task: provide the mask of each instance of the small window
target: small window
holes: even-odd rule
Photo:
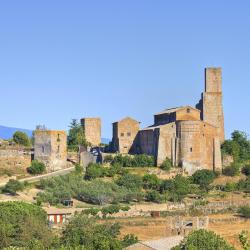
[[[191,112],[190,108],[187,108],[187,113],[190,113]]]
[[[124,133],[121,133],[121,137],[124,137]]]
[[[60,151],[60,146],[58,146],[57,151],[58,154]]]
[[[42,146],[42,153],[45,153],[45,148],[46,147]]]
[[[131,132],[128,132],[127,135],[129,138],[131,136]]]
[[[60,134],[58,134],[57,137],[57,142],[60,142]]]
[[[191,146],[190,151],[191,153],[193,150]]]

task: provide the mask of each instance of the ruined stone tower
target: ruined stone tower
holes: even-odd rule
[[[219,138],[221,143],[223,142],[225,138],[224,133],[224,118],[222,100],[222,75],[221,68],[206,68],[205,71],[205,92],[202,93],[202,97],[199,104],[197,106],[201,111],[201,119],[206,122],[210,124],[215,126],[217,129],[217,135]]]
[[[99,118],[82,118],[81,120],[81,124],[83,128],[85,136],[86,141],[92,145],[93,146],[99,146],[101,142],[101,119]]]

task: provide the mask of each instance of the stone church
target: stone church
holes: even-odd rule
[[[154,124],[144,129],[139,130],[139,123],[131,118],[126,118],[113,124],[113,138],[112,143],[114,150],[123,153],[142,153],[154,156],[158,166],[167,158],[171,159],[174,166],[181,166],[187,172],[191,174],[198,169],[208,169],[217,171],[221,171],[222,167],[221,156],[221,144],[224,140],[224,120],[222,100],[222,75],[221,68],[205,68],[205,89],[198,104],[194,107],[188,106],[177,107],[164,110],[154,115]],[[118,131],[121,127],[121,132]]]

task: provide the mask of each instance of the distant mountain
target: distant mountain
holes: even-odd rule
[[[13,134],[17,131],[21,131],[27,133],[27,135],[31,137],[32,135],[32,130],[17,128],[2,126],[0,124],[0,138],[3,139],[8,139],[12,138]],[[111,140],[107,138],[101,138],[102,143],[106,144],[110,144],[109,143]]]
[[[27,133],[28,136],[32,136],[32,130],[17,128],[2,126],[0,124],[0,138],[3,139],[8,139],[12,138],[13,134],[17,131],[21,131]]]

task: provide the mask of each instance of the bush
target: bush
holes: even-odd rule
[[[248,205],[244,205],[246,206],[241,206],[238,210],[238,212],[241,216],[246,218],[250,218],[250,206]]]
[[[30,167],[28,168],[27,169],[28,172],[33,175],[40,174],[44,172],[46,168],[44,164],[45,163],[40,162],[36,160],[33,160]]]
[[[18,191],[22,191],[24,188],[24,184],[16,180],[10,179],[3,189],[4,194],[5,193],[9,193],[13,195],[16,195],[17,190]]]
[[[223,191],[228,192],[232,192],[237,190],[238,188],[238,184],[237,183],[230,182],[226,183],[227,184],[223,187]]]
[[[118,154],[120,155],[115,156],[112,162],[112,166],[114,164],[118,164],[123,167],[153,167],[154,165],[154,158],[153,156],[149,156],[144,154],[131,156],[129,155],[124,155]]]
[[[161,181],[155,174],[147,174],[143,176],[143,188],[146,189],[153,189],[158,190],[160,189]]]
[[[242,169],[242,173],[246,175],[246,176],[250,176],[250,165],[245,165]]]
[[[16,131],[13,135],[13,141],[18,144],[21,145],[26,146],[30,146],[31,144],[30,140],[26,133],[20,131]]]
[[[104,169],[100,164],[92,163],[91,163],[87,166],[85,176],[84,178],[87,180],[91,180],[96,178],[103,177],[104,175],[105,170]]]
[[[222,171],[223,174],[227,176],[234,176],[239,175],[239,165],[234,163],[229,166],[225,167]]]
[[[172,250],[184,250],[188,249],[197,250],[213,250],[217,249],[224,250],[234,250],[234,247],[230,246],[223,238],[211,231],[207,231],[207,230],[202,229],[200,230],[194,231],[184,238],[184,239],[179,246],[172,248]]]
[[[138,236],[136,236],[133,234],[127,234],[129,235],[125,235],[123,238],[122,243],[123,249],[124,249],[130,246],[131,245],[135,244],[139,241],[137,237]]]
[[[206,192],[209,188],[209,186],[213,181],[216,177],[217,176],[216,173],[210,170],[204,169],[196,171],[192,176],[192,179],[193,183],[199,185],[201,188],[206,190]]]
[[[166,158],[162,164],[160,166],[161,169],[167,171],[169,171],[172,167],[172,163],[170,159]]]
[[[163,199],[159,192],[155,191],[157,190],[152,190],[148,192],[147,192],[146,196],[146,200],[149,201],[158,203],[162,202]]]
[[[111,155],[106,155],[104,158],[103,162],[106,163],[112,163],[113,159],[113,156]]]
[[[142,180],[140,176],[127,173],[128,174],[126,174],[122,176],[117,179],[116,184],[120,186],[122,186],[128,189],[135,190],[141,189],[142,187]]]

